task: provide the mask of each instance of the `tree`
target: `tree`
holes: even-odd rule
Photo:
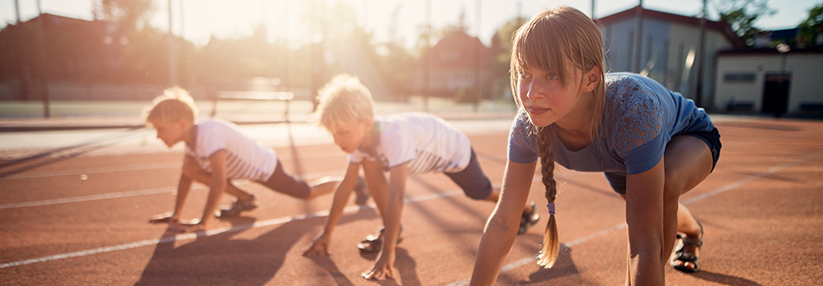
[[[738,36],[749,46],[754,45],[754,38],[757,34],[758,30],[753,23],[759,18],[765,16],[773,16],[777,11],[768,6],[768,0],[730,0],[728,1],[718,1],[716,8],[720,16],[720,20],[729,23]]]
[[[823,33],[823,3],[821,3],[816,6],[810,9],[808,18],[797,26],[800,30],[800,36],[798,42],[805,45],[812,46],[816,45],[816,39],[820,33]]]
[[[510,89],[509,73],[510,66],[512,45],[514,34],[526,21],[527,19],[523,17],[517,17],[508,21],[496,31],[495,35],[492,37],[491,46],[492,52],[495,54],[496,60],[492,68],[493,69],[492,74],[496,81],[494,94],[498,95],[507,94],[506,91]]]
[[[121,29],[132,30],[142,29],[155,9],[152,0],[96,0],[93,11],[95,18],[108,21],[119,25]]]

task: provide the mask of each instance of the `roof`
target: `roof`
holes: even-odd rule
[[[795,39],[798,35],[801,29],[797,28],[792,28],[790,29],[772,30],[770,34],[770,39]]]
[[[455,32],[449,33],[428,51],[425,52],[418,63],[419,66],[425,66],[429,58],[435,56],[431,63],[432,68],[450,69],[451,68],[476,68],[478,64],[476,59],[480,59],[479,68],[487,68],[492,65],[494,58],[492,51],[488,48],[476,37],[471,36],[462,31],[453,31]]]
[[[675,14],[642,8],[643,18],[650,18],[668,22],[677,23],[689,26],[700,27],[700,18]],[[737,47],[745,46],[739,36],[734,32],[729,24],[721,21],[714,21],[706,19],[706,27],[717,31],[724,35]],[[636,9],[641,6],[635,6],[635,7],[604,17],[597,19],[604,26],[628,19],[634,18],[636,14]]]
[[[736,48],[718,51],[718,55],[732,55],[730,56],[739,55],[775,55],[782,54],[775,48],[759,48],[746,47],[742,48]],[[793,47],[785,54],[823,54],[823,46],[814,46],[812,47],[805,47],[803,48]]]

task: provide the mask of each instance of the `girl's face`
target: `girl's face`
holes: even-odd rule
[[[530,68],[519,71],[518,85],[519,93],[519,98],[524,109],[527,111],[532,124],[539,127],[545,127],[562,119],[572,112],[578,104],[581,92],[580,83],[581,77],[579,69],[575,67],[571,60],[566,59],[566,71],[546,71],[539,68]],[[565,86],[560,82],[560,73],[565,73],[568,82]]]

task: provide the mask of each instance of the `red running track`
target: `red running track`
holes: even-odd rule
[[[167,232],[164,225],[146,223],[149,216],[171,210],[182,156],[179,152],[126,153],[105,155],[56,155],[30,160],[23,172],[9,172],[10,167],[21,166],[22,162],[2,161],[0,184],[0,281],[5,285],[223,285],[464,285],[468,283],[485,221],[494,205],[469,199],[443,174],[410,177],[403,219],[405,241],[397,247],[397,279],[377,282],[363,280],[359,274],[372,266],[377,255],[360,254],[354,245],[382,224],[374,208],[351,206],[334,233],[331,256],[307,258],[300,255],[322,229],[331,198],[325,197],[309,202],[296,200],[247,182],[239,185],[259,196],[262,206],[237,218],[216,221],[209,233],[178,235]],[[682,198],[706,229],[699,274],[684,274],[666,267],[667,285],[823,285],[823,270],[818,262],[823,255],[823,122],[780,119],[733,119],[716,122],[724,144],[715,173]],[[545,221],[516,239],[497,284],[621,285],[625,279],[627,235],[624,226],[624,203],[610,188],[601,173],[581,173],[558,168],[559,196],[557,202],[561,249],[560,259],[553,269],[542,269],[534,263]],[[275,148],[287,170],[310,180],[326,175],[342,175],[347,157],[332,144]],[[500,182],[506,159],[506,131],[469,134],[482,166],[493,182]],[[198,218],[205,201],[205,187],[196,184],[183,215]],[[541,205],[545,200],[537,175],[529,197]],[[546,208],[538,210],[545,219]]]

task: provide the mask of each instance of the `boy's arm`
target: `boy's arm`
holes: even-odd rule
[[[179,217],[182,212],[184,205],[191,188],[193,182],[192,179],[182,174],[178,184],[177,193],[174,210],[168,222],[172,224],[177,224],[179,221]]]
[[[227,185],[227,181],[226,150],[219,150],[209,157],[211,169],[211,180],[209,193],[203,215],[198,223],[194,224],[187,224],[183,225],[177,230],[180,232],[191,232],[204,231],[211,220],[212,219]]]
[[[181,173],[181,176],[178,184],[177,195],[174,211],[174,215],[179,215],[182,211],[184,205],[192,186],[193,180],[184,174]],[[184,159],[184,166],[186,162],[192,162],[196,159],[189,155],[186,155]]]
[[[174,209],[171,213],[166,213],[153,216],[150,220],[151,223],[167,222],[173,225],[179,224],[179,216],[182,212],[183,207],[190,191],[192,186],[193,180],[181,172],[181,174],[177,189],[177,192]],[[184,164],[190,160],[194,160],[194,158],[187,154],[184,158]]]
[[[524,206],[527,200],[537,161],[531,163],[521,164],[509,161],[506,166],[500,198],[493,212],[487,222],[479,247],[471,280],[471,285],[492,285],[497,278],[507,255],[514,241],[519,224],[519,220]]]
[[[354,188],[358,182],[358,175],[360,167],[360,164],[354,163],[349,163],[346,173],[342,182],[338,185],[333,198],[333,201],[324,231],[324,233],[330,236],[333,232],[336,225],[342,216],[345,207],[348,203],[348,201]]]
[[[304,250],[303,255],[308,256],[319,255],[329,255],[329,245],[334,228],[339,221],[346,205],[354,188],[358,182],[358,176],[360,164],[354,163],[349,163],[346,173],[342,182],[338,185],[333,197],[333,201],[323,233],[315,241],[308,249]]]
[[[404,203],[406,182],[408,174],[408,162],[390,168],[390,179],[387,204],[385,208],[384,223],[384,228],[382,242],[383,247],[374,267],[370,271],[363,274],[364,278],[381,280],[385,277],[394,278],[393,265],[395,261],[395,253],[396,241],[399,235],[399,231]]]
[[[211,219],[212,219],[227,185],[227,181],[226,150],[219,150],[209,157],[212,174],[211,172],[211,181],[209,194],[203,215],[200,221],[200,224],[205,227]]]

